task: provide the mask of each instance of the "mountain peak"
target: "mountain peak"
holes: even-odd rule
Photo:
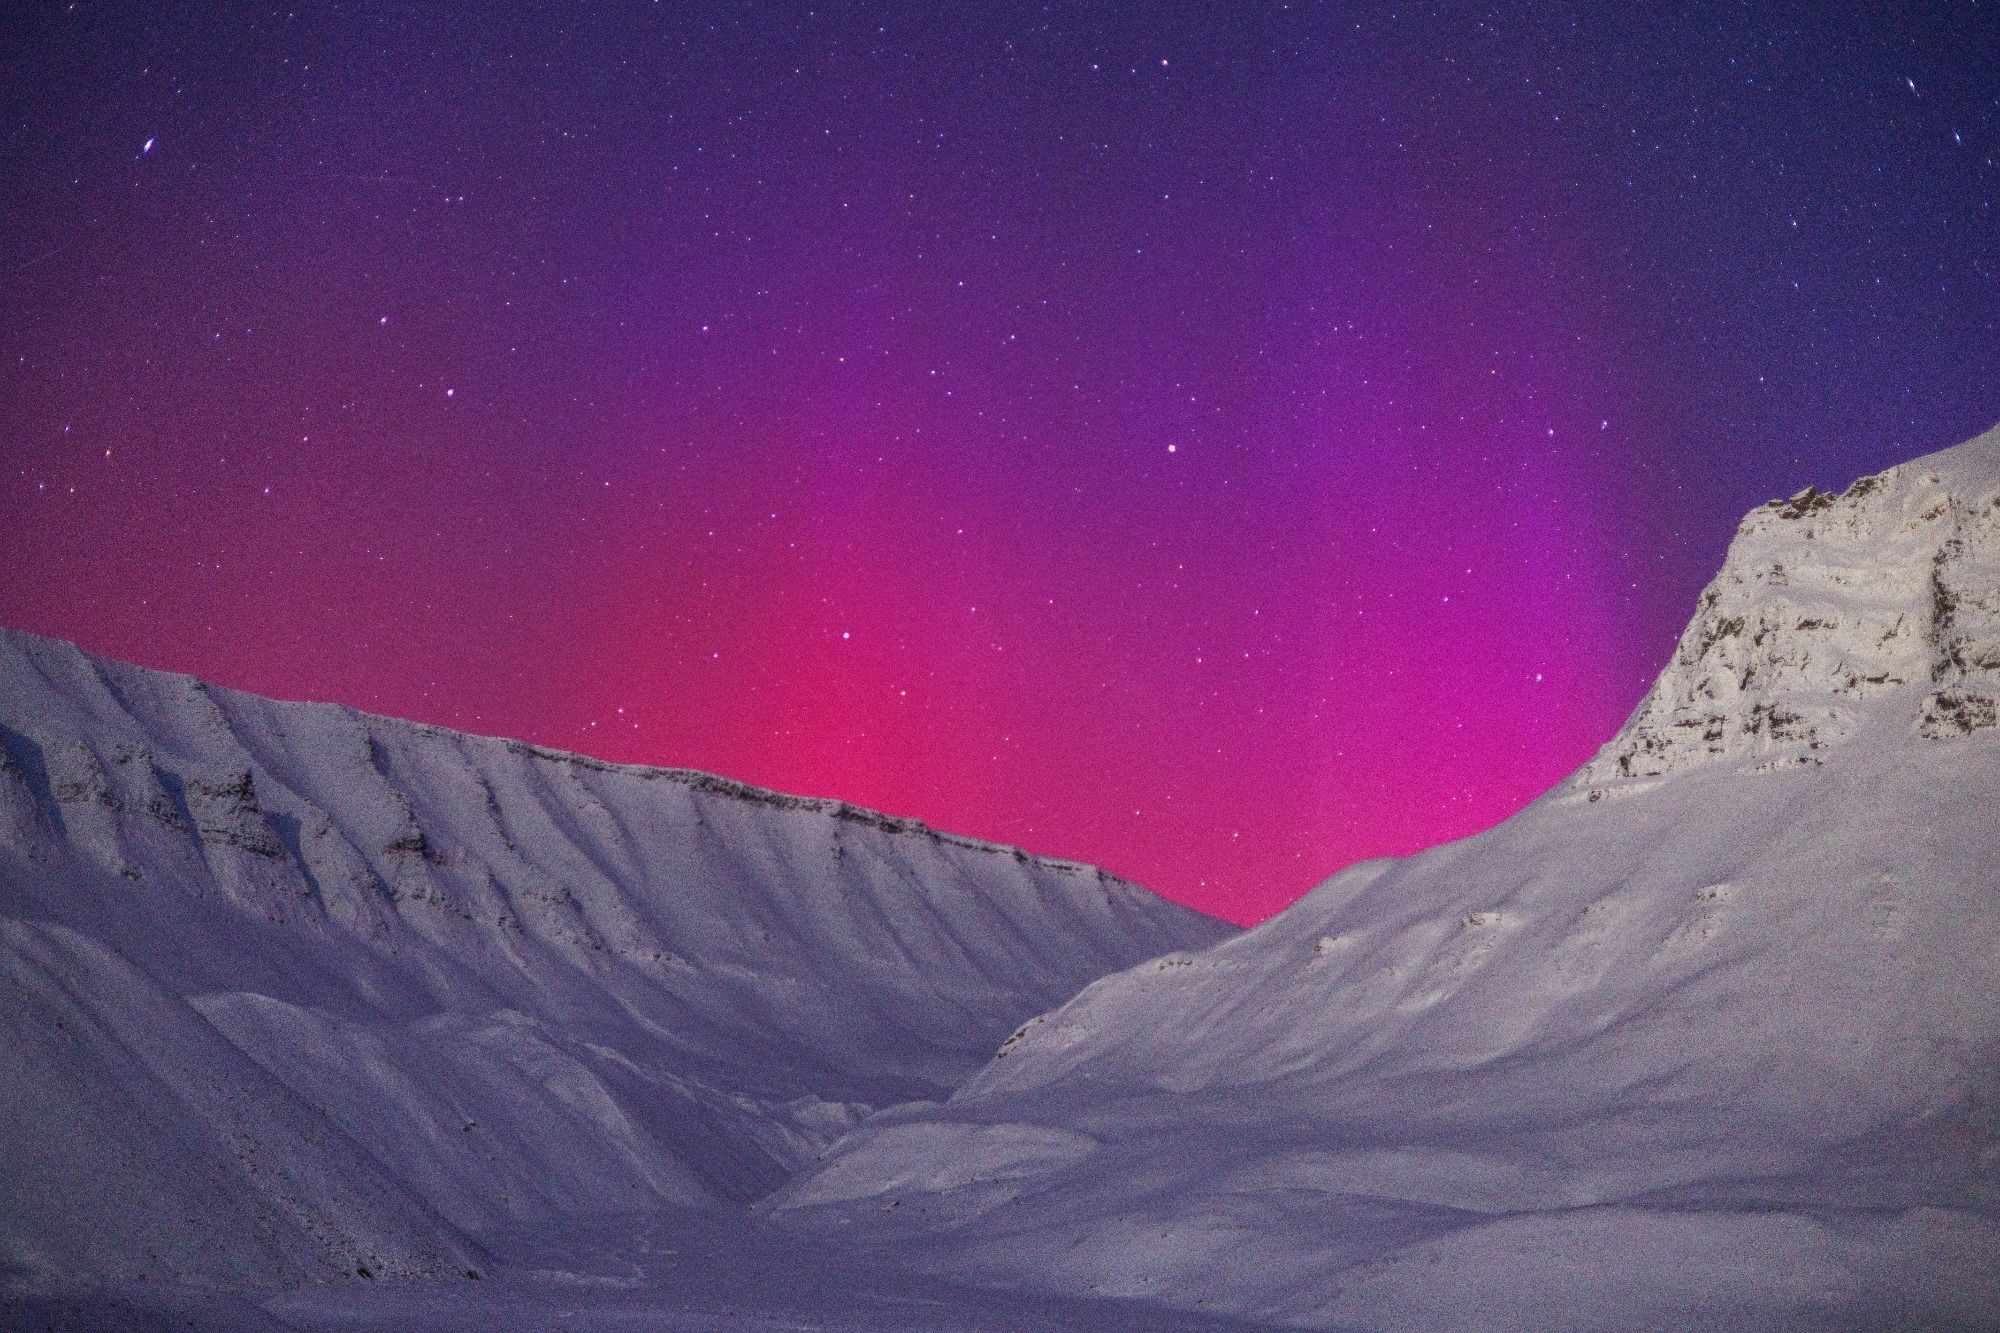
[[[1859,480],[1839,494],[1807,489],[1757,508],[1742,521],[1721,571],[1704,592],[1671,660],[1624,728],[1570,781],[1569,796],[1594,801],[1649,787],[1672,774],[1719,763],[1763,769],[1817,764],[1826,750],[1879,726],[1883,744],[1946,740],[1996,725],[2000,709],[2000,428],[1964,443]]]
[[[1668,669],[1620,736],[1571,784],[1488,831],[1405,858],[1353,867],[1275,918],[1210,949],[1164,957],[1096,981],[1063,1007],[1029,1022],[947,1104],[877,1114],[759,1206],[793,1223],[990,1279],[1143,1297],[1297,1326],[1388,1328],[1986,1325],[1999,1307],[1999,1058],[1992,1015],[2000,1010],[1999,732],[1989,711],[2000,672],[2000,438],[1990,436],[1827,495],[1806,491],[1750,515]]]

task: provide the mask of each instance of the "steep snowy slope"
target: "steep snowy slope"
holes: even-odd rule
[[[1990,1326],[2000,1302],[2000,539],[2000,431],[1823,496],[1809,491],[1751,514],[1660,680],[1617,737],[1572,779],[1497,829],[1408,859],[1355,866],[1258,931],[1107,978],[1024,1028],[947,1105],[878,1115],[770,1201],[778,1215],[987,1279],[1135,1295],[1307,1324],[1394,1328],[1885,1324]]]
[[[1082,865],[1049,861],[828,801],[789,798],[696,773],[626,767],[317,705],[279,703],[93,657],[63,643],[0,631],[0,1166],[0,1271],[74,1279],[198,1279],[273,1284],[338,1275],[460,1275],[483,1266],[482,1235],[548,1218],[754,1198],[875,1106],[948,1093],[1018,1023],[1114,968],[1225,937],[1228,928]]]

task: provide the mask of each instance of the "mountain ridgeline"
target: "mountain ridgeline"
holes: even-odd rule
[[[547,1327],[720,1327],[744,1317],[844,1328],[1991,1328],[2000,1281],[2000,430],[1829,494],[1808,490],[1749,515],[1659,679],[1617,735],[1569,779],[1497,828],[1411,857],[1350,866],[1268,923],[1242,934],[1091,869],[687,772],[633,768],[316,705],[275,703],[13,633],[0,640],[0,1081],[0,1268],[49,1283],[215,1283],[244,1288],[293,1327]]]
[[[91,656],[67,644],[8,631],[0,639],[0,951],[8,995],[0,1009],[0,1084],[13,1111],[0,1123],[0,1267],[73,1279],[279,1283],[336,1277],[459,1276],[482,1269],[482,1234],[533,1219],[746,1201],[768,1190],[877,1106],[946,1094],[1017,1026],[1110,970],[1225,937],[1229,928],[1105,874],[829,801],[788,797],[693,772],[631,767],[319,705],[281,703]]]
[[[1498,828],[1415,856],[1351,867],[1271,922],[1208,950],[1163,958],[1105,979],[1023,1029],[946,1104],[879,1114],[764,1205],[795,1220],[992,1280],[1107,1293],[1308,1326],[1405,1328],[1989,1326],[2000,1295],[2000,430],[1828,495],[1809,491],[1751,514],[1660,679],[1623,729],[1575,776]]]

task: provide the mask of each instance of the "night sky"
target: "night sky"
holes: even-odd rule
[[[120,5],[9,5],[0,47],[0,622],[280,697],[325,699],[630,761],[697,767],[1098,863],[1235,920],[1265,917],[1350,860],[1417,849],[1499,820],[1583,761],[1637,703],[1748,507],[1957,442],[2000,419],[2000,6],[1119,5]]]

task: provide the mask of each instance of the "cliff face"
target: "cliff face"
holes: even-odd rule
[[[947,1104],[879,1114],[768,1203],[779,1214],[992,1279],[1024,1273],[1053,1288],[1109,1292],[1316,1326],[1425,1329],[1980,1322],[2000,1298],[2000,808],[2000,730],[1991,725],[2000,642],[2000,432],[1826,497],[1804,494],[1749,517],[1667,669],[1622,732],[1576,776],[1500,827],[1413,857],[1352,867],[1267,924],[1210,949],[1160,958],[1094,983],[1073,1001],[1027,1024]]]
[[[1914,728],[1935,740],[1995,726],[2000,696],[2000,431],[1949,450],[1859,481],[1838,496],[1807,489],[1788,501],[1774,501],[1745,518],[1719,574],[1707,589],[1670,662],[1628,725],[1574,778],[1574,788],[1592,798],[1624,793],[1690,767],[1741,762],[1760,768],[1823,762],[1825,750],[1846,743],[1879,707],[1915,703]]]
[[[1037,858],[841,804],[783,796],[699,773],[630,767],[323,706],[281,703],[93,657],[64,643],[0,633],[0,956],[9,988],[0,1083],[15,1108],[0,1132],[11,1188],[0,1189],[0,1263],[28,1273],[270,1282],[343,1275],[463,1274],[492,1229],[541,1217],[754,1198],[877,1105],[946,1093],[1021,1021],[1105,973],[1168,950],[1215,942],[1229,929],[1086,866]]]

